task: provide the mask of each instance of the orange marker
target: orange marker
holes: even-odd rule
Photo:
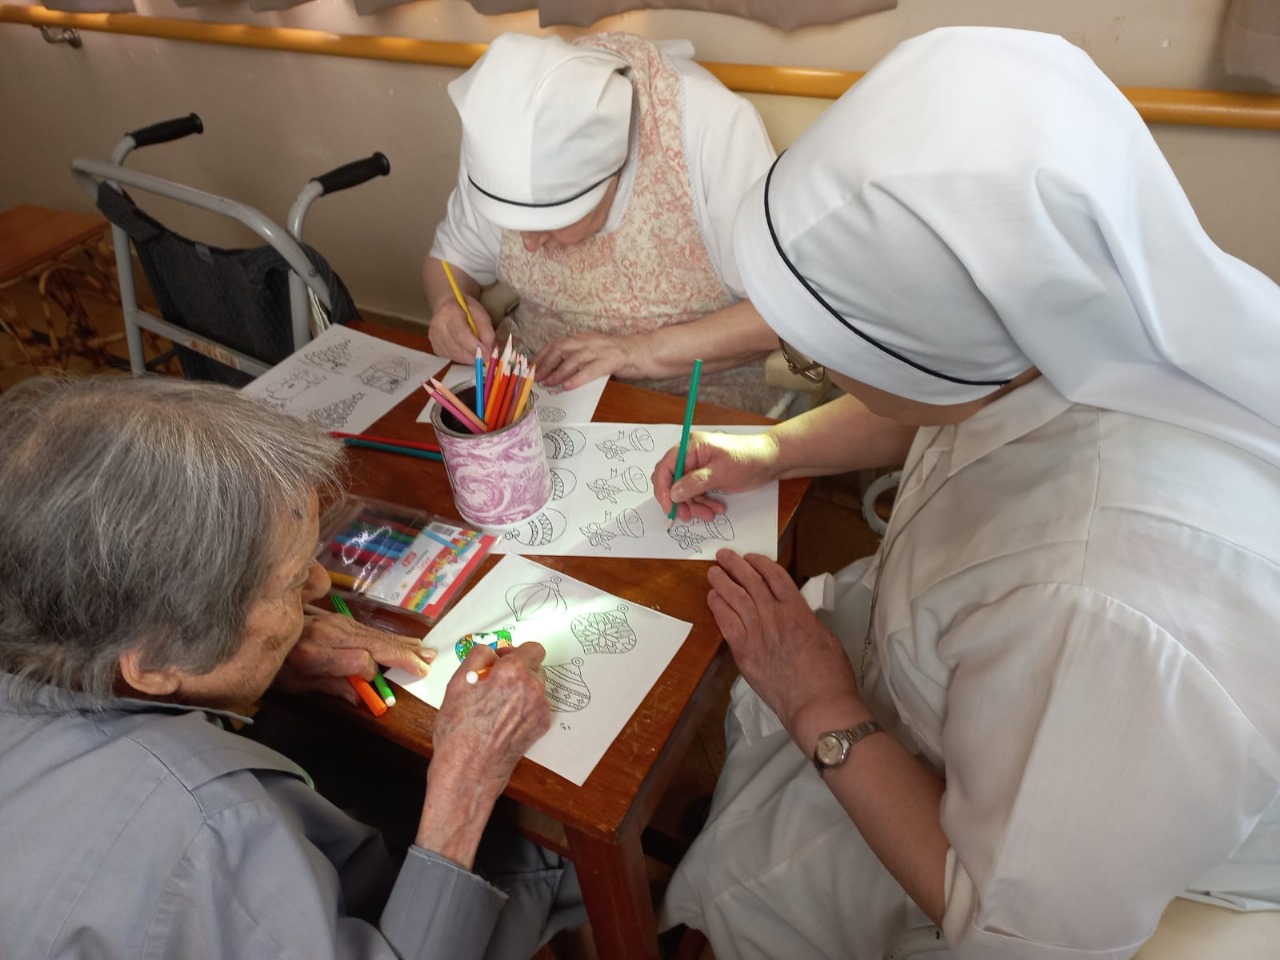
[[[473,685],[486,676],[490,672],[490,667],[483,667],[476,670],[471,670],[466,673],[465,678],[467,683]]]
[[[388,707],[382,698],[366,680],[356,675],[348,675],[348,680],[364,702],[375,716],[380,717],[387,712]]]

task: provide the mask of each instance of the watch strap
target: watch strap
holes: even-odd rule
[[[829,731],[819,736],[819,743],[825,736],[834,735],[844,742],[845,748],[839,760],[832,764],[825,764],[819,759],[818,748],[816,745],[812,758],[815,767],[821,775],[828,769],[842,765],[847,759],[852,748],[862,739],[876,732],[883,732],[883,726],[874,719],[861,722],[843,730]]]

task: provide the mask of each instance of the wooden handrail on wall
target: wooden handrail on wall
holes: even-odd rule
[[[461,68],[470,67],[484,51],[487,45],[379,36],[343,35],[316,30],[215,23],[124,14],[81,14],[52,11],[44,8],[0,4],[0,22],[56,27],[253,48]],[[1280,131],[1280,95],[1137,87],[1120,88],[1148,123],[1212,126]],[[863,75],[855,72],[808,68],[703,62],[704,66],[733,91],[836,99]]]

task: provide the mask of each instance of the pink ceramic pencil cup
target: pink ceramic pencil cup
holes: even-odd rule
[[[451,414],[437,403],[433,408],[431,416],[458,511],[465,521],[482,528],[505,527],[525,520],[541,511],[551,499],[552,477],[543,442],[541,425],[535,411],[535,399],[531,392],[521,419],[501,429],[486,433],[471,433]],[[474,410],[474,386],[454,392]]]

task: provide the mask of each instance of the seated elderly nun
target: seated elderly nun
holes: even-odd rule
[[[711,492],[746,489],[778,477],[830,473],[903,462],[902,486],[878,556],[798,589],[775,562],[722,549],[709,573],[709,604],[742,672],[727,719],[729,751],[706,824],[666,891],[663,921],[705,930],[718,958],[878,958],[905,928],[934,921],[958,960],[1121,960],[1136,953],[1176,896],[1252,911],[1280,909],[1280,390],[1280,288],[1210,242],[1140,116],[1084,53],[1057,36],[1003,29],[944,28],[904,43],[830,108],[745,197],[735,228],[735,250],[751,299],[790,351],[822,363],[845,395],[758,438],[695,434],[678,483],[669,452],[654,471],[657,499],[686,517],[710,518],[722,509]]]
[[[744,299],[732,251],[732,232],[738,202],[775,156],[756,108],[693,61],[693,47],[685,41],[655,42],[627,33],[592,34],[574,41],[509,32],[496,38],[478,62],[448,87],[462,124],[462,148],[456,187],[423,268],[424,286],[432,311],[429,332],[435,353],[470,363],[479,344],[487,353],[505,333],[479,302],[480,290],[501,279],[520,299],[506,324],[535,356],[538,381],[570,389],[603,375],[635,380],[652,389],[686,395],[694,358],[705,360],[699,397],[710,402],[764,413],[782,394],[764,381],[764,359],[777,345],[776,337]],[[458,303],[449,276],[469,303],[467,314]]]
[[[404,858],[392,858],[377,832],[346,815],[316,791],[307,772],[290,759],[230,728],[275,679],[331,584],[316,558],[319,494],[335,492],[343,447],[313,425],[284,416],[225,386],[161,378],[91,377],[66,381],[33,377],[0,396],[0,784],[0,952],[11,958],[361,958],[527,958],[563,923],[583,921],[575,877],[560,858],[512,835],[493,852],[478,850],[491,811],[520,756],[550,725],[538,644],[527,644],[498,659],[487,647],[471,667],[492,666],[485,684],[451,683],[434,724],[434,753],[413,841]],[[493,884],[472,869],[479,855],[488,858]]]

